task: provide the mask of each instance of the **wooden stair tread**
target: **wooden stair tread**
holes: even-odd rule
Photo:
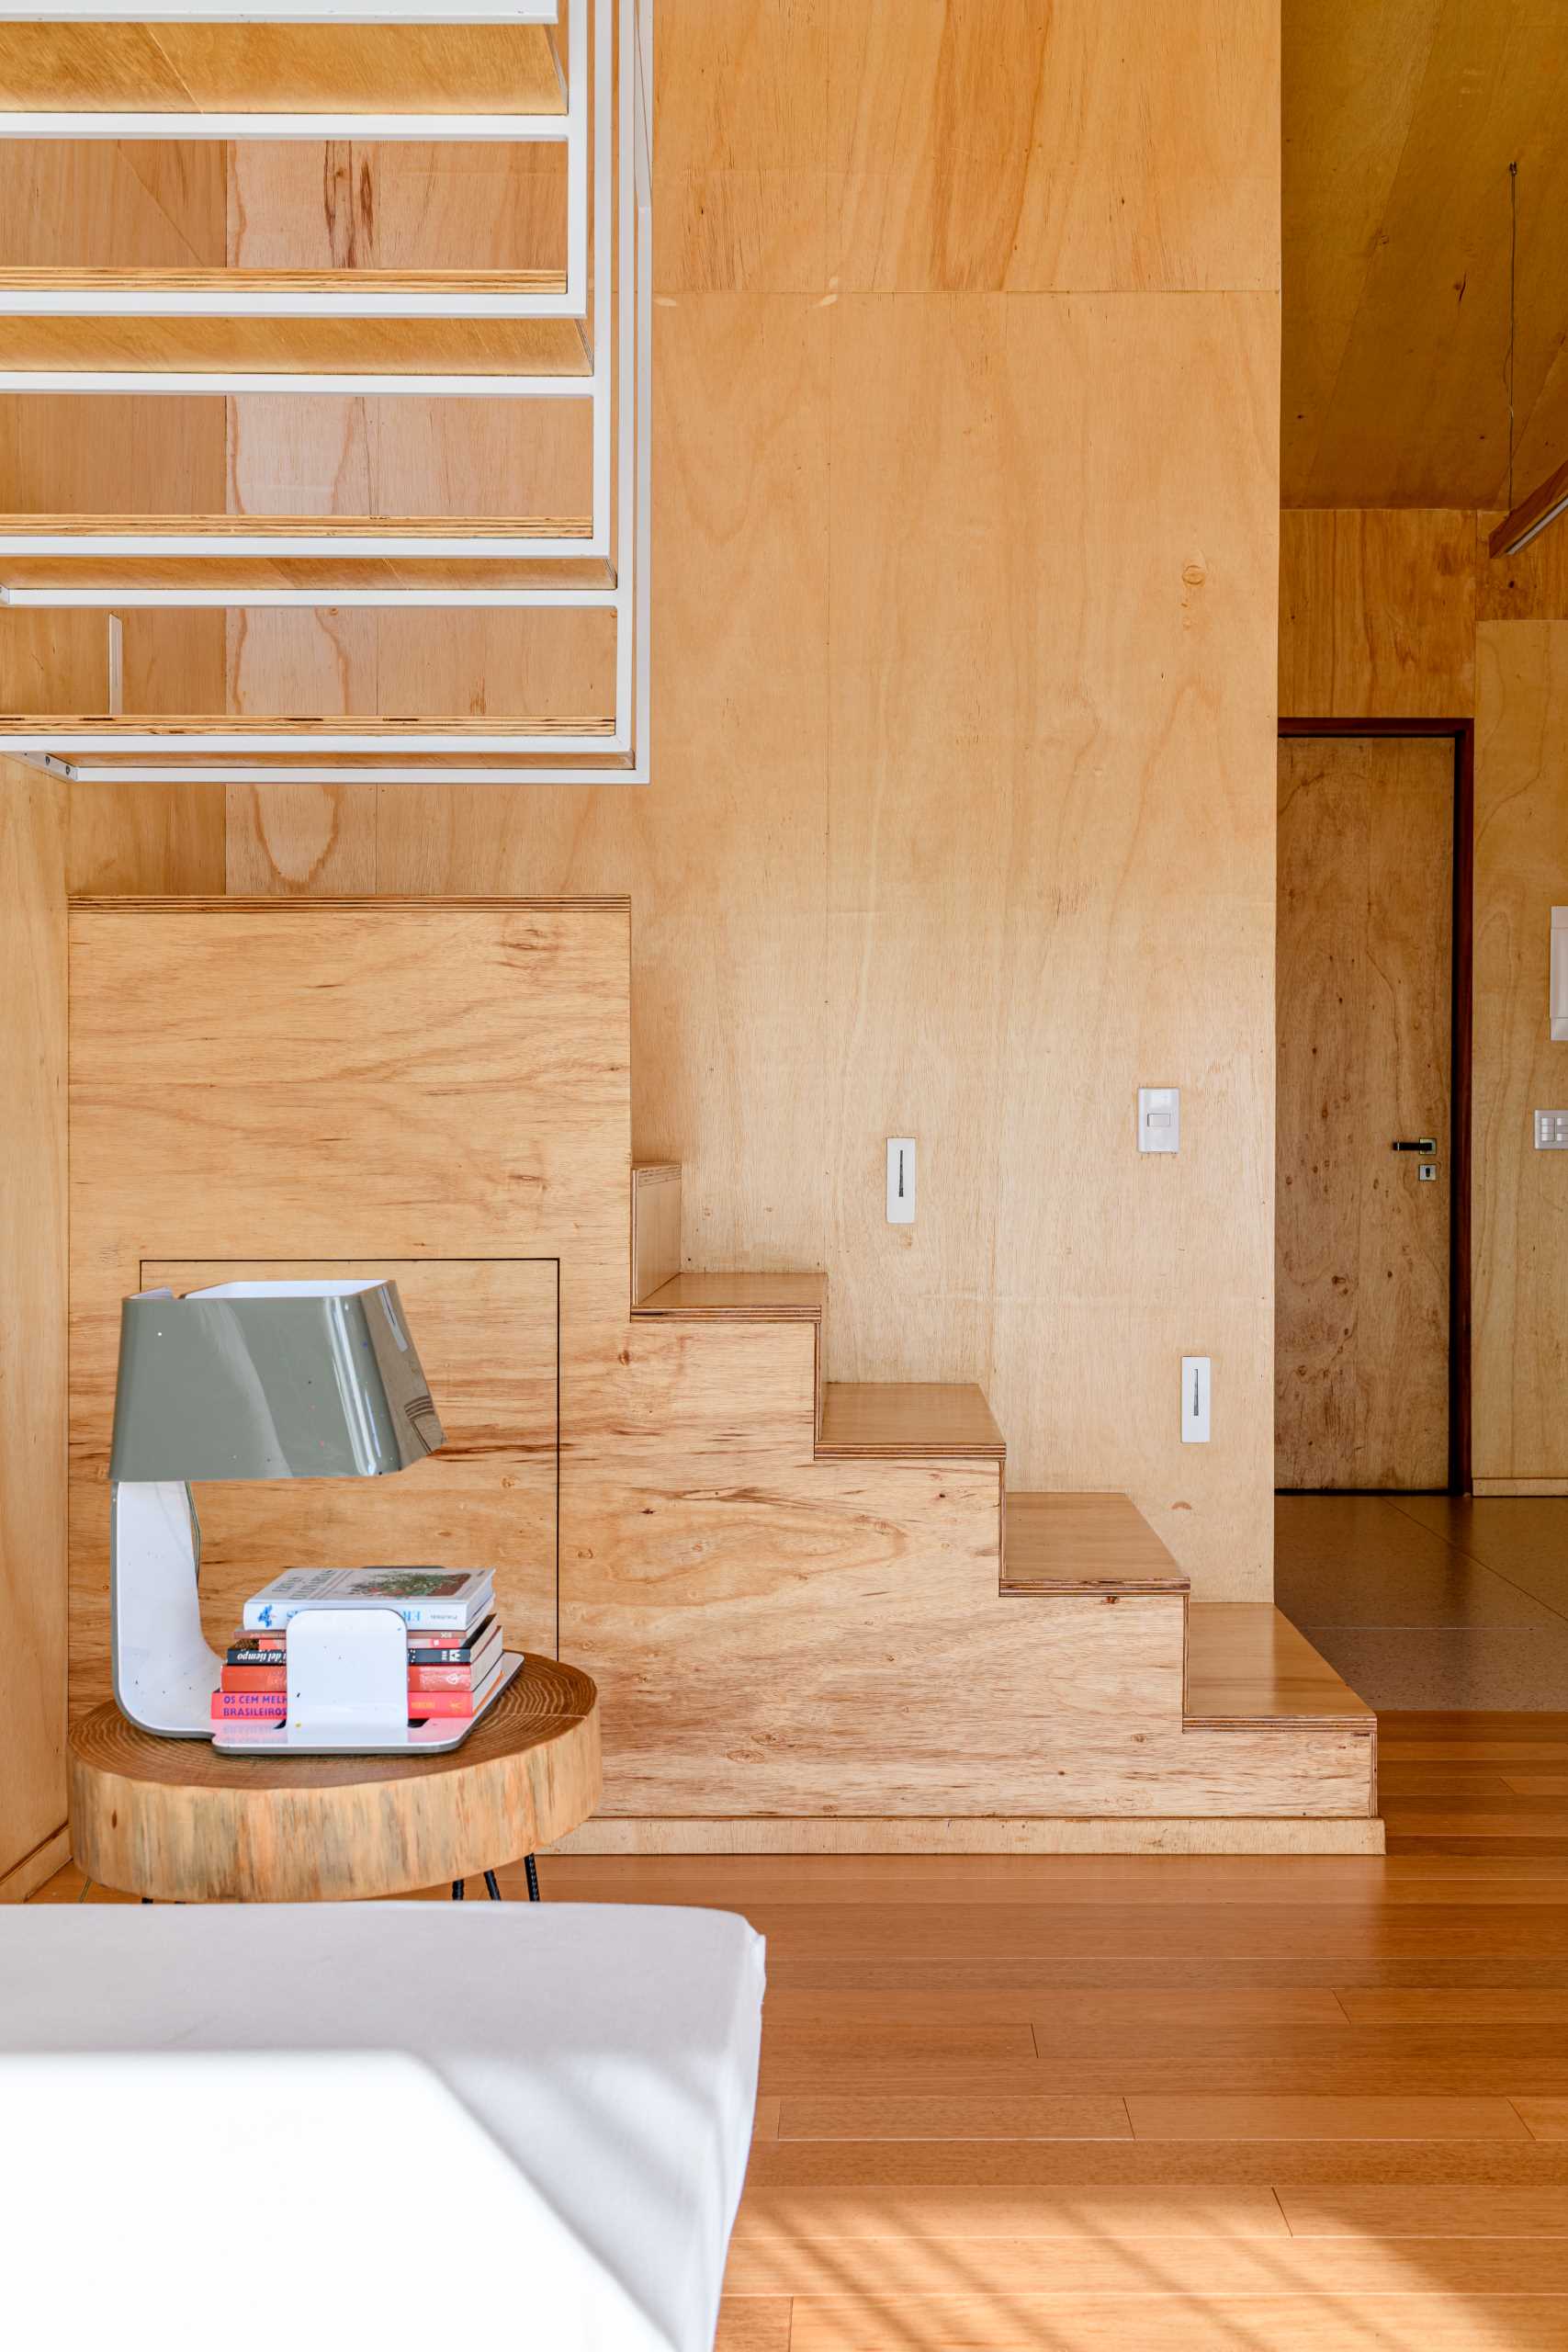
[[[40,21],[0,24],[0,107],[21,110],[326,113],[337,118],[364,113],[491,113],[499,110],[558,116],[567,104],[547,27],[527,25],[156,21]]]
[[[1111,1493],[1010,1492],[1006,1498],[1004,1569],[999,1589],[1003,1595],[1027,1597],[1079,1596],[1112,1599],[1139,1595],[1183,1595],[1190,1583],[1156,1533],[1126,1495]]]
[[[330,716],[301,717],[242,714],[121,715],[44,713],[0,716],[0,742],[18,737],[88,736],[96,752],[113,752],[118,737],[152,735],[184,741],[192,752],[199,752],[202,739],[212,736],[297,735],[306,746],[312,737],[347,735],[393,748],[404,740],[416,743],[430,735],[459,735],[472,739],[477,748],[518,735],[612,736],[613,718],[513,716],[402,718]]]
[[[1184,1715],[1187,1728],[1291,1728],[1312,1723],[1370,1732],[1375,1728],[1376,1715],[1279,1610],[1270,1603],[1192,1603],[1189,1607],[1187,1682]]]
[[[820,1321],[827,1302],[827,1275],[814,1272],[735,1273],[696,1272],[678,1273],[642,1300],[633,1310],[638,1316],[663,1316],[693,1320],[771,1321]]]
[[[0,294],[53,292],[87,295],[150,293],[321,296],[350,293],[565,295],[566,273],[556,269],[379,269],[347,266],[332,269],[258,269],[237,267],[71,266],[44,265],[0,266]]]
[[[271,539],[312,537],[389,537],[473,539],[476,560],[484,557],[483,542],[489,538],[592,537],[590,517],[522,516],[504,517],[239,514],[0,514],[0,541],[20,538],[129,537],[209,537],[224,540],[256,540],[260,551]]]
[[[581,322],[568,318],[513,318],[23,314],[5,320],[5,366],[13,370],[299,374],[302,373],[484,375],[588,379],[592,370]]]
[[[357,556],[351,551],[310,557],[269,556],[259,547],[255,551],[199,556],[101,557],[69,554],[0,556],[0,589],[51,589],[111,586],[120,589],[186,589],[231,594],[238,604],[248,594],[277,590],[310,590],[324,604],[349,591],[461,589],[478,594],[523,589],[548,592],[614,587],[613,569],[605,560],[580,558],[544,560],[505,556],[475,561],[466,557]]]
[[[1003,1461],[1006,1444],[982,1390],[976,1385],[828,1383],[825,1387],[818,1454],[843,1458],[980,1459]]]

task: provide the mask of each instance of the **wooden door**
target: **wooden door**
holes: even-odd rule
[[[1454,752],[1449,738],[1285,739],[1279,747],[1276,1485],[1285,1488],[1419,1489],[1447,1487],[1449,1476],[1450,1140]],[[1436,1153],[1394,1150],[1394,1143],[1428,1138]]]

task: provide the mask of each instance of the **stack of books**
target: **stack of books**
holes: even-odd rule
[[[297,1612],[314,1608],[394,1609],[408,1628],[408,1712],[411,1724],[436,1718],[469,1718],[482,1711],[499,1674],[505,1644],[494,1605],[493,1571],[362,1567],[341,1569],[289,1569],[246,1601],[243,1620],[227,1650],[211,1711],[214,1723],[280,1724],[288,1718],[287,1624]]]

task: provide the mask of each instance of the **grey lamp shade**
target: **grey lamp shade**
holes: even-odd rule
[[[177,1297],[167,1292],[142,1293],[123,1301],[110,1480],[186,1482],[378,1476],[401,1470],[440,1446],[443,1433],[394,1282],[231,1283]]]

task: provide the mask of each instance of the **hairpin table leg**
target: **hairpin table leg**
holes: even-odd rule
[[[461,1879],[457,1879],[452,1882],[452,1900],[458,1901],[465,1899],[466,1890],[465,1881]]]
[[[502,1898],[494,1870],[487,1869],[483,1873],[490,1900],[500,1902]]]
[[[531,1853],[525,1858],[525,1866],[529,1901],[536,1902],[541,1899],[535,1855]]]

